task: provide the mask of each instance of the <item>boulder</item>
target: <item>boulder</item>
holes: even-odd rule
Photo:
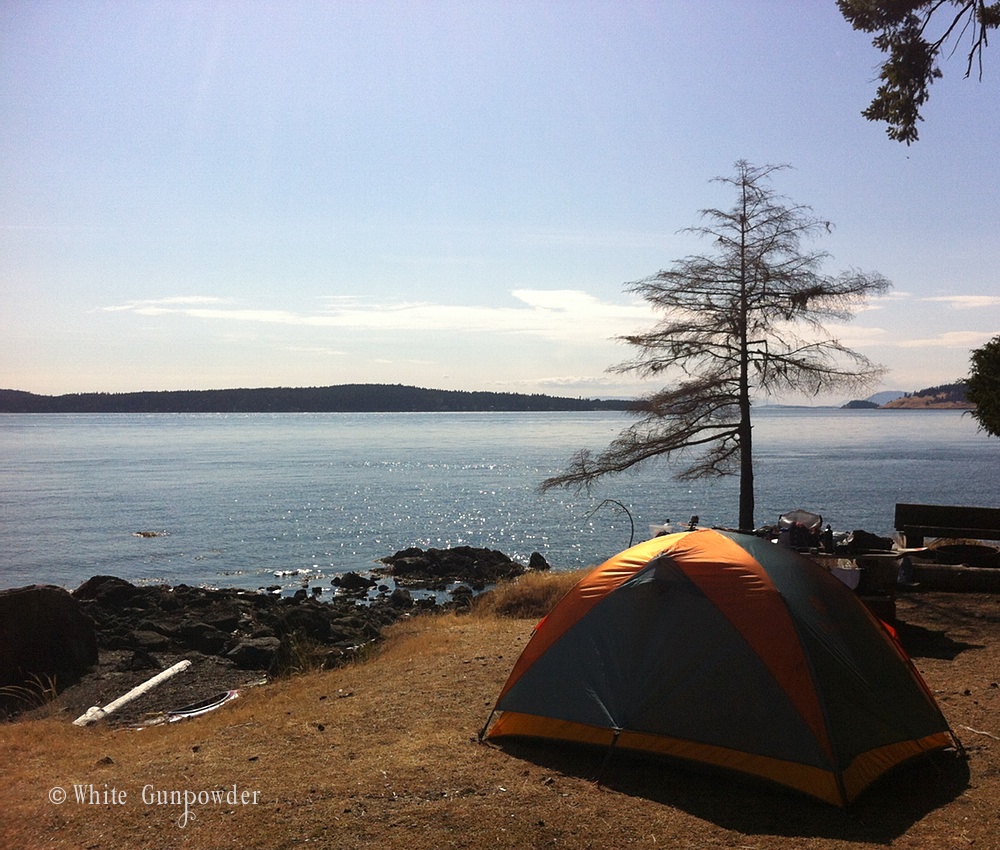
[[[226,655],[238,668],[252,670],[266,670],[271,664],[281,642],[277,637],[261,637],[240,640]]]
[[[541,571],[546,571],[550,570],[550,565],[542,554],[538,552],[532,552],[530,557],[528,566],[530,570]]]
[[[158,660],[146,651],[141,649],[137,649],[132,652],[131,656],[121,661],[116,668],[119,672],[130,672],[148,670],[159,670],[163,668]]]
[[[495,550],[465,546],[443,549],[430,548],[426,551],[411,547],[382,559],[386,566],[385,571],[398,581],[423,582],[438,582],[445,580],[467,582],[477,589],[504,579],[513,578],[525,573],[525,567],[515,562],[506,555]]]
[[[300,633],[313,640],[324,642],[329,640],[331,632],[331,608],[323,603],[316,603],[291,607],[284,611],[276,624],[276,632],[280,635]]]
[[[214,655],[222,653],[230,641],[230,637],[213,626],[197,619],[185,619],[178,625],[178,635],[186,647],[208,655]]]
[[[102,607],[111,607],[124,608],[137,594],[141,593],[141,589],[122,579],[114,576],[93,576],[77,588],[72,594],[75,599],[98,602]]]
[[[377,583],[372,579],[361,575],[356,572],[352,571],[333,578],[331,584],[346,592],[353,593],[362,592],[366,592]]]
[[[122,642],[122,647],[144,652],[157,651],[162,651],[170,648],[171,642],[169,638],[155,631],[146,629],[137,629],[131,633],[130,639],[126,640]]]
[[[34,585],[26,587],[0,591],[0,686],[8,689],[50,687],[61,688],[75,681],[98,661],[98,649],[94,621],[83,612],[80,604],[64,588],[48,585]],[[7,711],[18,701],[16,695],[9,689]]]
[[[414,602],[411,593],[404,588],[397,588],[392,591],[389,600],[390,604],[397,608],[409,608],[413,606]]]

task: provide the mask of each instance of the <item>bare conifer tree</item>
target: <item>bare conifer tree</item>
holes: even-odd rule
[[[708,209],[700,211],[705,224],[687,230],[711,240],[713,253],[678,259],[671,268],[627,285],[664,316],[650,331],[622,337],[639,352],[612,370],[647,377],[665,375],[677,382],[643,398],[635,410],[639,419],[596,456],[585,448],[575,453],[566,472],[543,481],[542,490],[558,487],[587,488],[598,478],[628,469],[651,458],[679,453],[691,462],[676,476],[682,480],[740,474],[739,528],[754,528],[754,491],[751,411],[753,399],[793,391],[816,395],[837,388],[855,388],[872,384],[884,370],[827,335],[824,320],[849,320],[870,296],[886,293],[891,284],[880,274],[852,271],[833,276],[820,273],[828,254],[803,250],[803,242],[831,229],[830,223],[814,217],[810,208],[790,203],[771,189],[770,177],[784,166],[755,166],[740,160],[733,176],[715,179],[736,189],[736,202],[730,210]]]

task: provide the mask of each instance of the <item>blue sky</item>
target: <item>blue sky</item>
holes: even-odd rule
[[[0,386],[44,393],[338,384],[366,382],[582,396],[632,395],[655,387],[605,370],[631,354],[614,336],[647,327],[656,317],[622,286],[709,247],[678,231],[698,223],[698,209],[731,205],[732,196],[710,178],[731,174],[735,160],[792,165],[775,177],[774,189],[836,224],[833,233],[813,246],[833,255],[825,270],[877,270],[893,281],[894,291],[832,334],[890,369],[880,388],[911,390],[965,376],[970,351],[1000,332],[1000,168],[1000,55],[987,52],[984,79],[965,79],[962,55],[947,59],[924,112],[919,143],[901,146],[859,115],[874,93],[879,54],[841,18],[833,0],[677,0],[673,2],[117,2],[3,0],[0,17]]]

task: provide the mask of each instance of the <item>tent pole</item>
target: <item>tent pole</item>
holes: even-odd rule
[[[616,728],[614,731],[613,738],[600,768],[596,781],[598,786],[602,784],[605,773],[619,739],[622,729]]]

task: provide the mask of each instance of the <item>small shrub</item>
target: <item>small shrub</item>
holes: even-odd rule
[[[56,699],[58,692],[55,677],[41,674],[32,674],[28,680],[22,685],[0,687],[0,719],[42,707],[50,704]]]
[[[334,650],[298,631],[282,637],[268,670],[268,678],[277,679],[311,672],[332,666],[330,657]]]
[[[589,571],[580,570],[568,572],[527,573],[515,579],[498,583],[492,591],[482,594],[477,600],[474,612],[480,616],[493,616],[525,619],[540,618],[548,614],[552,607]]]

